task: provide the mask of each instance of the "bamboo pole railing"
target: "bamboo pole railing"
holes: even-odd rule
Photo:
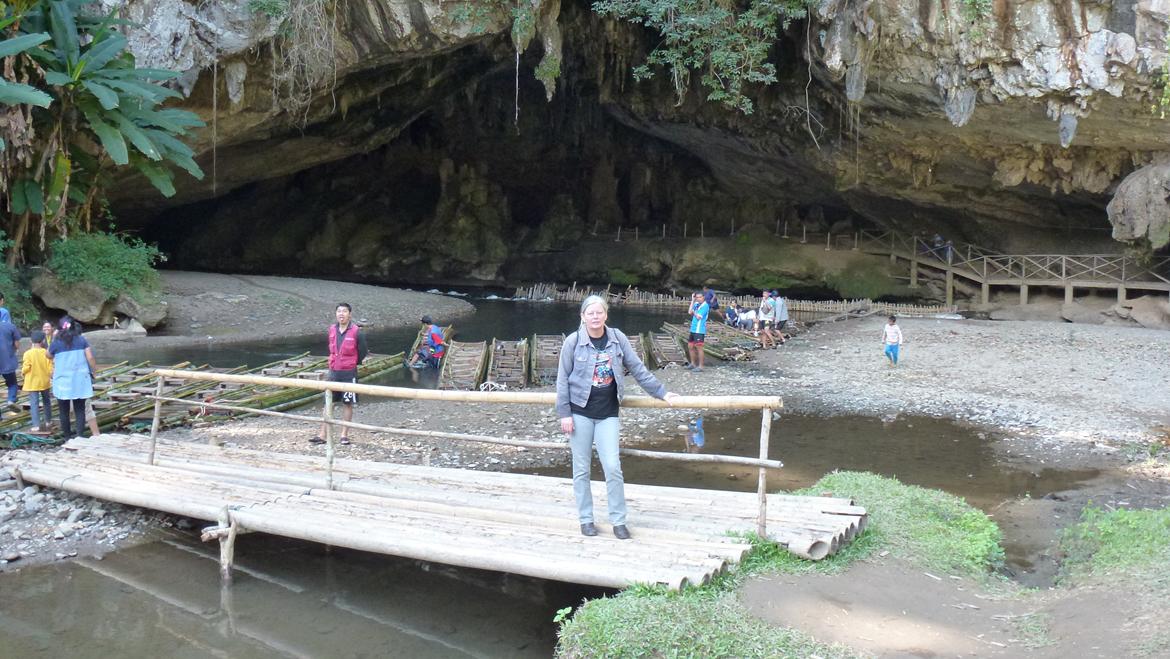
[[[307,389],[324,392],[324,412],[321,418],[207,402],[168,398],[155,393],[155,417],[152,424],[147,464],[154,465],[161,403],[168,402],[206,408],[233,410],[305,422],[326,424],[326,490],[333,489],[334,442],[332,428],[340,426],[377,432],[543,448],[565,448],[564,444],[469,434],[396,428],[336,420],[332,418],[332,392],[339,391],[383,398],[500,404],[556,405],[556,394],[551,392],[492,392],[435,390],[251,375],[155,369],[155,374],[160,383],[169,378]],[[629,396],[622,401],[623,406],[637,408],[674,408],[736,410],[761,410],[760,458],[711,454],[674,453],[623,448],[622,454],[648,458],[696,462],[715,462],[751,466],[759,468],[757,527],[760,537],[767,537],[766,504],[767,469],[783,467],[781,462],[769,459],[772,411],[784,407],[779,396],[676,396],[669,402],[645,396]]]

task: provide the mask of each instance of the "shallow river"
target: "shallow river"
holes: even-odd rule
[[[221,593],[213,545],[201,545],[196,537],[174,532],[164,540],[107,555],[103,560],[82,559],[0,575],[0,644],[4,656],[142,657],[549,657],[555,645],[554,611],[602,591],[552,582],[434,565],[260,535],[244,535],[237,546],[238,571],[234,587]],[[1095,470],[1052,470],[1039,465],[1004,465],[983,434],[944,420],[904,417],[889,422],[865,417],[818,418],[787,414],[773,426],[772,456],[786,465],[770,474],[769,488],[803,488],[833,469],[866,470],[897,477],[904,482],[948,490],[987,510],[1009,499],[1071,489],[1099,475]],[[476,301],[477,314],[457,324],[458,339],[478,340],[574,330],[576,310],[561,305]],[[695,465],[626,458],[622,465],[629,482],[754,491],[754,471],[729,465]],[[169,363],[185,360],[222,366],[261,364],[308,350],[319,352],[316,340],[274,345],[102,354],[102,361],[127,359]],[[759,415],[755,413],[704,419],[700,451],[752,456],[758,451]],[[611,315],[612,325],[634,332],[655,329],[672,316],[620,309]],[[382,353],[409,349],[415,330],[372,332],[371,349]],[[695,432],[679,430],[670,442],[651,444],[646,448],[696,450]],[[1031,557],[1015,551],[1008,537],[1009,561],[1025,569]],[[567,476],[566,466],[545,471]]]

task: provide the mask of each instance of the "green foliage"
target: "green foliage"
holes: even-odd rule
[[[1065,558],[1062,564],[1062,579],[1075,579],[1093,576],[1107,576],[1121,573],[1136,574],[1145,573],[1152,574],[1164,572],[1165,566],[1170,564],[1170,508],[1151,510],[1132,510],[1122,509],[1109,512],[1091,506],[1085,508],[1079,523],[1066,529],[1062,534],[1060,545]]]
[[[1156,81],[1155,86],[1160,88],[1160,92],[1151,108],[1151,113],[1157,113],[1161,119],[1165,119],[1167,111],[1170,107],[1170,58],[1166,58],[1163,62],[1159,70],[1156,75]],[[1170,50],[1170,33],[1168,33],[1166,38],[1165,45],[1168,50]]]
[[[288,0],[248,0],[247,6],[249,11],[256,14],[260,14],[272,19],[282,19],[288,15],[289,9]]]
[[[158,249],[137,239],[113,233],[96,232],[57,240],[52,245],[52,253],[46,265],[63,283],[91,282],[102,288],[110,299],[126,291],[133,295],[156,289],[159,284],[159,277],[153,266],[163,258]]]
[[[963,17],[972,23],[976,24],[981,22],[988,18],[992,15],[994,0],[960,0],[960,6]]]
[[[848,262],[841,271],[824,274],[824,281],[827,286],[836,290],[844,298],[858,299],[862,298],[875,299],[891,293],[896,288],[896,284],[890,276],[884,263],[874,258],[858,258]]]
[[[628,286],[640,284],[641,278],[637,273],[618,268],[611,268],[608,273],[608,281],[616,285]]]
[[[721,0],[598,0],[593,3],[594,12],[657,30],[661,39],[644,64],[633,69],[636,80],[652,77],[654,66],[667,69],[680,103],[687,92],[692,72],[698,72],[708,93],[707,99],[748,114],[753,112],[754,104],[747,94],[749,84],[773,84],[777,78],[774,64],[767,61],[768,54],[778,35],[778,31],[793,19],[806,17],[807,13],[805,0],[747,0],[746,7]]]
[[[32,304],[30,293],[26,284],[18,271],[4,264],[0,264],[0,293],[4,294],[6,302],[14,323],[20,325],[30,325],[34,323],[38,316],[36,308]],[[11,247],[11,240],[7,239],[3,231],[0,231],[0,252],[7,250]]]
[[[19,109],[24,120],[8,124],[6,140],[12,147],[1,156],[0,173],[13,183],[5,190],[0,186],[12,218],[20,218],[11,234],[19,243],[27,233],[29,214],[64,234],[86,221],[109,178],[104,174],[109,165],[134,167],[167,197],[174,194],[172,164],[201,179],[203,173],[193,158],[193,151],[180,140],[190,128],[204,125],[194,113],[161,107],[164,102],[181,95],[159,83],[177,76],[174,72],[136,67],[125,37],[116,28],[124,23],[113,13],[107,16],[93,13],[90,0],[37,0],[18,7],[1,5],[0,51],[13,54],[13,69],[22,85],[37,90],[38,96],[17,88],[17,103],[33,106]],[[0,89],[0,100],[12,103],[14,87],[8,81]]]

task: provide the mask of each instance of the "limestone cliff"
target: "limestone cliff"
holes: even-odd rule
[[[579,238],[623,227],[677,234],[702,222],[714,232],[786,220],[819,228],[871,226],[934,230],[1006,250],[1103,251],[1115,226],[1117,239],[1166,242],[1166,169],[1158,164],[1170,149],[1169,125],[1152,112],[1165,59],[1170,0],[996,0],[985,17],[967,11],[969,0],[818,0],[808,21],[794,22],[773,49],[781,82],[752,91],[757,111],[748,117],[705,101],[697,85],[680,102],[662,77],[635,83],[629,71],[653,45],[655,37],[640,28],[596,17],[584,0],[531,0],[532,23],[518,27],[502,4],[423,0],[339,0],[321,14],[304,52],[296,52],[288,21],[255,14],[243,3],[131,0],[122,11],[144,24],[131,41],[141,61],[182,70],[186,103],[210,123],[199,139],[205,182],[184,181],[176,198],[165,202],[128,183],[114,197],[123,224],[143,227],[186,266],[223,267],[228,259],[246,259],[252,268],[388,280],[464,277],[490,280],[528,271],[545,254],[572,251]],[[672,266],[654,276],[657,281],[694,280]],[[1136,198],[1106,206],[1119,187]],[[308,67],[299,79],[289,64]]]

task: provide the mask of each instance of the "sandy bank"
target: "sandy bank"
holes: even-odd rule
[[[415,325],[422,314],[431,314],[437,321],[446,322],[475,312],[470,303],[450,297],[387,287],[312,279],[174,271],[161,272],[169,312],[165,325],[148,337],[129,339],[130,344],[146,347],[167,347],[213,343],[235,343],[320,335],[332,320],[337,302],[351,303],[357,321],[372,330]],[[97,349],[114,338],[98,334],[92,341]]]

